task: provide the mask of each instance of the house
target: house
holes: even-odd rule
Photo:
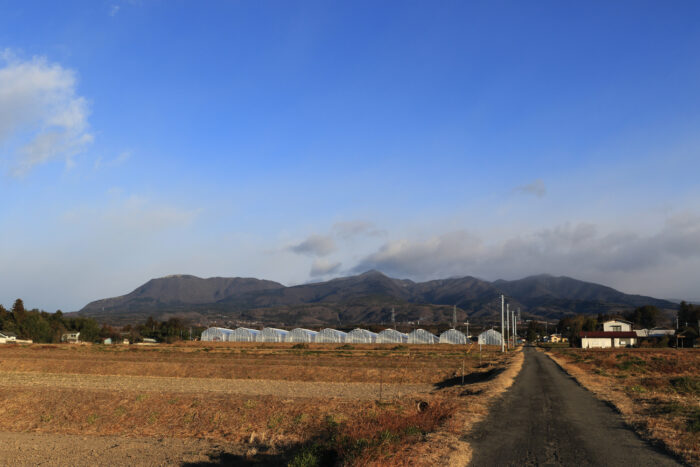
[[[556,343],[564,343],[568,342],[568,339],[560,334],[551,334],[548,339],[547,342]]]
[[[608,348],[629,347],[637,345],[638,340],[638,336],[636,332],[632,331],[632,323],[628,321],[619,319],[603,322],[603,331],[584,331],[580,332],[581,344],[581,348]]]
[[[61,338],[61,342],[74,343],[79,343],[80,341],[80,332],[68,332],[70,333],[66,333],[62,334]]]
[[[7,331],[0,331],[0,344],[2,344],[12,342],[16,342],[16,336],[14,333]]]
[[[603,332],[632,332],[632,322],[617,318],[619,319],[610,320],[603,323]]]

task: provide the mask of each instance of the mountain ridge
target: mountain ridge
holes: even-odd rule
[[[521,279],[488,281],[471,276],[456,277],[418,282],[390,277],[379,271],[371,270],[358,275],[339,277],[326,281],[290,286],[263,279],[238,277],[219,277],[201,278],[193,275],[179,274],[151,279],[126,295],[92,301],[76,313],[116,324],[130,323],[152,316],[162,319],[175,316],[202,323],[215,320],[287,325],[321,325],[338,323],[375,323],[388,321],[393,307],[398,321],[444,322],[452,320],[452,306],[458,307],[458,320],[493,322],[500,316],[500,294],[506,295],[512,308],[519,308],[523,316],[539,319],[557,319],[573,313],[596,314],[618,313],[641,305],[653,305],[666,310],[676,309],[677,305],[665,300],[639,295],[626,294],[607,286],[563,276],[544,274],[528,276]]]

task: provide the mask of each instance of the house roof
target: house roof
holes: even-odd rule
[[[0,331],[0,335],[7,337],[17,337],[16,334],[13,333],[8,331]]]
[[[636,338],[638,337],[636,333],[632,331],[633,332],[603,331],[597,331],[589,332],[583,331],[579,333],[579,337],[594,338]]]
[[[621,318],[613,318],[602,323],[605,324],[612,322],[621,322],[629,324],[633,324],[632,322]]]

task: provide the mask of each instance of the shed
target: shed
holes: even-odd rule
[[[408,343],[408,335],[393,329],[386,329],[377,334],[376,343]]]
[[[493,345],[502,346],[502,334],[494,329],[489,329],[479,334],[478,339],[478,343],[484,345]]]
[[[455,329],[449,329],[441,334],[439,337],[439,343],[444,343],[451,344],[462,345],[466,344],[467,340],[465,335],[461,332]]]
[[[201,341],[230,341],[230,336],[234,331],[230,329],[226,328],[214,327],[210,327],[202,332],[201,337]]]
[[[316,337],[319,332],[303,328],[296,328],[288,333],[287,338],[287,342],[308,343],[315,342]]]
[[[238,327],[229,335],[229,340],[235,342],[256,342],[261,332],[257,330],[242,327]]]
[[[408,344],[436,344],[439,342],[439,338],[431,333],[423,329],[416,329],[408,334]]]
[[[258,342],[285,342],[289,333],[288,331],[276,328],[272,328],[266,327],[262,331],[258,336]]]
[[[371,331],[359,328],[356,328],[347,334],[345,342],[347,343],[368,344],[375,343],[377,340],[377,333],[371,332]]]
[[[316,336],[316,343],[344,343],[347,335],[346,333],[335,329],[329,328],[323,328]]]

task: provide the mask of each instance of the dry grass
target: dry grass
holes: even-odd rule
[[[626,421],[644,437],[663,446],[693,466],[700,464],[700,351],[692,349],[680,351],[672,349],[609,349],[603,350],[559,349],[550,351],[549,355],[584,386],[605,400],[614,404],[623,415]]]
[[[449,345],[422,346],[370,345],[312,345],[305,349],[295,349],[292,344],[193,343],[181,345],[161,345],[152,347],[92,346],[60,345],[9,346],[0,348],[0,371],[70,374],[157,376],[183,378],[213,378],[306,381],[342,381],[365,382],[377,381],[381,378],[388,382],[399,383],[422,383],[431,384],[441,381],[460,369],[465,356],[465,350]],[[478,353],[470,352],[466,357],[468,370],[478,364]],[[484,361],[495,361],[495,352],[483,352]]]
[[[434,456],[443,463],[450,463],[444,455],[446,438],[454,446],[453,457],[467,452],[465,444],[458,439],[477,413],[486,414],[484,407],[498,390],[506,371],[491,381],[479,382],[479,375],[494,375],[518,359],[489,349],[480,354],[474,349],[446,345],[422,346],[313,345],[301,349],[282,344],[222,344],[200,343],[151,347],[57,346],[0,346],[0,430],[85,435],[203,439],[244,446],[253,458],[261,453],[281,455],[280,460],[331,459],[347,464],[407,465],[415,462],[415,455]],[[257,386],[284,388],[273,395],[248,395],[232,390],[211,390],[220,387]],[[329,389],[338,385],[353,386],[372,393],[369,397],[328,397]],[[461,386],[451,386],[464,373],[477,379],[468,392]],[[391,386],[411,389],[391,399]],[[313,386],[317,391],[302,398],[299,388]]]

